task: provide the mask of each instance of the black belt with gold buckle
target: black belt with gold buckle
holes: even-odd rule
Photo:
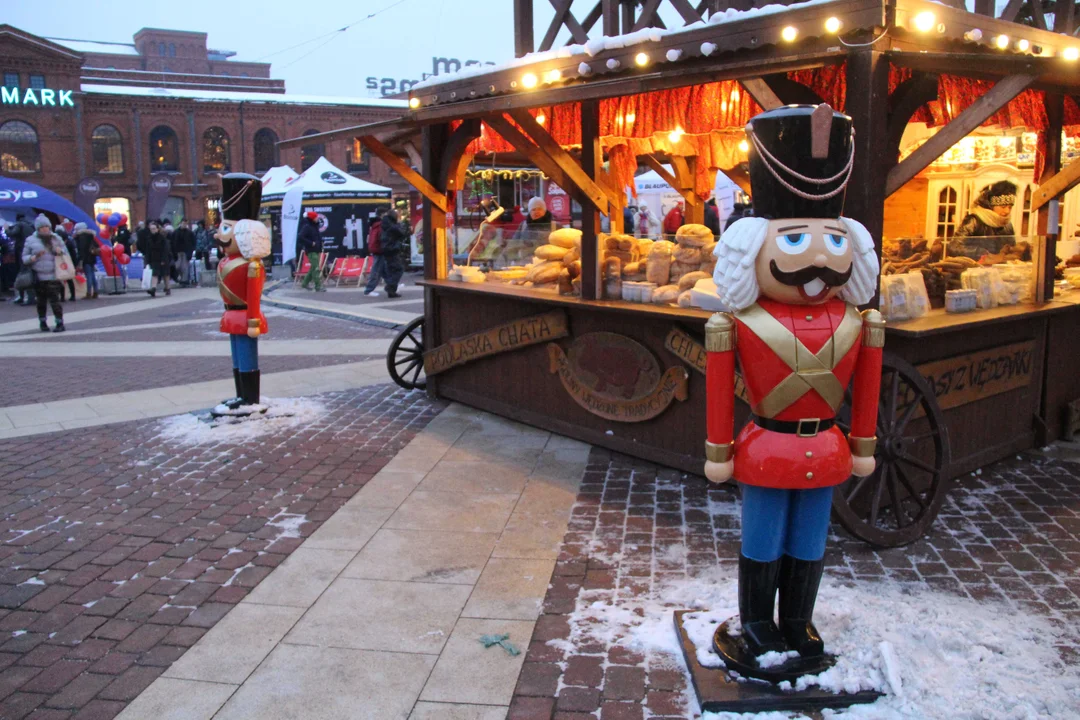
[[[248,306],[244,305],[233,305],[225,304],[225,310],[246,310]]]
[[[812,418],[795,421],[786,421],[764,418],[755,415],[750,418],[753,423],[766,430],[788,434],[793,434],[799,437],[812,437],[835,426],[835,419],[831,418],[822,419]]]

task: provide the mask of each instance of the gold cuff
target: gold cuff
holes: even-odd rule
[[[258,265],[259,261],[258,260],[254,260],[248,262],[248,277],[253,278],[258,277],[259,271]]]
[[[883,348],[885,343],[885,327],[886,323],[883,317],[879,311],[874,309],[870,309],[862,312],[863,324],[863,333],[862,342],[863,346],[873,348]]]
[[[260,328],[260,319],[248,319],[248,328]]]
[[[709,462],[722,463],[727,462],[732,459],[733,451],[733,443],[717,444],[706,441],[706,458]]]
[[[875,454],[877,442],[877,437],[864,438],[848,436],[848,442],[850,450],[854,456],[863,457],[871,457]]]
[[[733,350],[735,346],[735,324],[731,316],[726,313],[714,313],[707,322],[705,326],[705,348],[707,352],[728,352]]]

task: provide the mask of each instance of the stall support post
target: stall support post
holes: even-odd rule
[[[582,299],[589,300],[599,299],[599,273],[598,236],[600,229],[600,213],[592,203],[582,199],[580,204],[582,208]],[[581,160],[583,170],[590,179],[597,181],[601,172],[602,156],[599,139],[599,102],[595,100],[585,100],[580,103],[581,115],[581,139],[582,143]]]
[[[1036,265],[1037,278],[1036,283],[1036,303],[1048,302],[1054,298],[1054,276],[1056,264],[1056,246],[1060,224],[1060,203],[1053,200],[1038,209],[1037,230],[1040,240],[1037,244],[1038,261]],[[1064,95],[1049,92],[1044,96],[1048,122],[1046,133],[1046,155],[1042,176],[1038,179],[1041,185],[1061,171],[1061,139],[1064,109]]]
[[[861,48],[848,54],[846,75],[848,89],[846,113],[852,117],[855,131],[855,152],[854,165],[846,194],[844,214],[862,223],[874,239],[879,259],[882,252],[882,237],[884,214],[886,170],[895,159],[889,157],[887,148],[888,118],[889,62],[882,52]],[[870,306],[877,307],[879,298],[876,292]]]
[[[426,198],[423,202],[422,227],[422,238],[424,257],[424,277],[428,280],[446,279],[447,271],[446,213]],[[449,140],[451,127],[447,124],[425,126],[422,132],[422,171],[426,179],[444,193],[446,188],[440,184],[440,178],[445,176],[443,170],[443,149]],[[431,287],[426,287],[425,292],[423,343],[426,348],[436,347],[441,339],[438,324],[440,299]],[[427,392],[429,397],[436,398],[438,391],[438,377],[427,377]]]
[[[533,0],[514,0],[515,50],[515,56],[519,58],[534,51]]]

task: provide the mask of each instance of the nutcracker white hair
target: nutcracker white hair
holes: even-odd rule
[[[243,219],[235,222],[232,231],[241,255],[248,259],[262,258],[268,256],[271,252],[271,238],[270,233],[265,224],[257,220]]]
[[[768,236],[768,219],[756,217],[746,217],[736,221],[723,233],[714,251],[717,261],[713,276],[721,302],[733,311],[743,310],[757,302],[760,292],[755,267],[757,255]],[[867,229],[858,221],[841,217],[840,221],[852,236],[853,266],[850,278],[839,295],[842,299],[854,305],[863,305],[871,300],[879,280],[880,266],[873,240]]]

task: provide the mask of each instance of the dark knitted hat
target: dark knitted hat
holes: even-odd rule
[[[982,207],[989,208],[1015,205],[1017,193],[1017,185],[1011,181],[1005,180],[1001,180],[986,187],[982,190],[976,200],[975,204]]]

